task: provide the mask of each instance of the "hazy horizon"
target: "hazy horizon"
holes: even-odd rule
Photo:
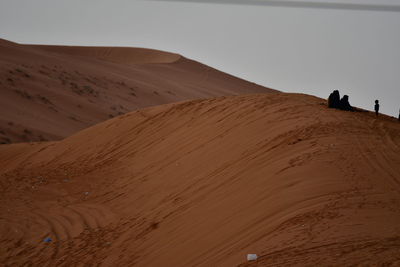
[[[381,112],[397,117],[400,106],[400,78],[397,73],[400,68],[399,38],[400,12],[284,7],[260,5],[212,4],[214,3],[151,1],[90,1],[80,2],[76,0],[55,2],[48,0],[42,0],[32,3],[26,0],[8,1],[0,2],[0,38],[20,43],[66,45],[109,46],[129,46],[153,48],[177,53],[244,79],[272,88],[287,92],[306,93],[326,98],[332,90],[337,89],[343,94],[348,94],[352,105],[372,110],[375,99],[379,99],[381,104]],[[396,1],[356,1],[360,3],[392,4]]]

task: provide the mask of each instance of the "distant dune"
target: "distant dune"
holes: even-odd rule
[[[160,51],[149,49],[141,48],[119,47],[90,47],[68,46],[60,46],[38,45],[25,45],[28,47],[39,49],[47,52],[53,52],[61,54],[66,54],[74,56],[79,56],[95,58],[116,63],[129,64],[139,64],[162,63],[173,63],[177,61],[183,57],[177,54]]]
[[[273,90],[242,80],[176,54],[143,48],[111,47],[87,47],[32,45],[22,45],[0,39],[0,143],[59,140],[90,126],[113,117],[141,108],[184,100],[251,93],[272,92]]]
[[[347,112],[328,109],[324,100],[310,96],[298,94],[271,93],[201,99],[146,108],[111,119],[79,132],[61,141],[0,145],[0,263],[11,266],[186,266],[338,266],[361,265],[383,266],[400,264],[400,124],[395,120],[384,116],[377,118],[369,112]],[[181,59],[177,65],[164,66],[158,65],[135,71],[144,72],[185,70],[180,64],[199,69],[203,66]],[[247,253],[259,254],[259,261],[246,263]],[[219,81],[218,76],[228,77],[209,68],[213,81]],[[37,77],[36,69],[26,72]],[[90,77],[88,69],[82,77]],[[43,242],[50,237],[52,242]]]

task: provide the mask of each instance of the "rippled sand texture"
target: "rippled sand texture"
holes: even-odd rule
[[[30,45],[21,45],[0,39],[0,144],[22,142],[59,140],[95,124],[140,108],[185,100],[249,93],[274,92],[273,90],[242,80],[176,54],[149,49],[121,47],[85,47]]]
[[[0,262],[10,265],[59,266],[87,265],[119,266],[312,266],[369,264],[373,265],[400,264],[400,124],[395,119],[366,112],[354,113],[328,109],[324,100],[300,94],[269,93],[214,98],[169,104],[139,110],[106,121],[84,130],[61,141],[0,145]],[[259,254],[259,261],[246,263],[247,253]],[[48,237],[53,239],[49,244],[42,241]]]

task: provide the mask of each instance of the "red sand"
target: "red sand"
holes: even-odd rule
[[[242,80],[176,54],[141,48],[44,46],[36,45],[21,45],[0,39],[0,88],[1,92],[0,105],[0,143],[9,143],[34,141],[59,140],[99,122],[140,108],[185,100],[248,93],[272,92],[273,90]]]
[[[197,100],[148,108],[126,114],[93,126],[61,141],[0,146],[0,262],[6,265],[63,266],[292,266],[328,266],[400,264],[400,124],[393,119],[364,112],[349,112],[327,109],[325,101],[311,96],[296,94],[272,93]],[[257,253],[260,257],[256,263],[246,263],[247,253]],[[54,239],[49,244],[42,241],[47,237]]]

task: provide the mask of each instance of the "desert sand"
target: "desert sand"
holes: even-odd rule
[[[346,112],[326,108],[326,101],[312,96],[277,92],[192,100],[141,109],[108,120],[90,127],[60,141],[0,145],[0,263],[11,266],[168,266],[331,266],[400,264],[400,122],[385,116],[376,117],[370,112]],[[258,254],[257,262],[246,262],[247,253]],[[50,237],[52,242],[43,242]]]
[[[52,141],[59,140],[88,127],[116,116],[145,107],[186,100],[247,93],[273,92],[273,90],[242,80],[176,54],[149,49],[122,47],[87,47],[32,45],[23,45],[0,39],[0,143],[9,143],[39,141]]]

